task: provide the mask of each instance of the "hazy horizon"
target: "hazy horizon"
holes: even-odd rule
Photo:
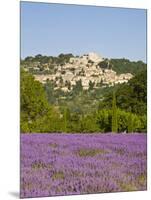
[[[143,61],[141,62],[147,63],[147,62],[143,60],[139,60],[138,58],[138,60],[134,60],[124,57],[105,57],[101,55],[101,54],[97,52],[92,51],[90,52],[85,52],[81,54],[74,54],[71,52],[66,52],[68,53],[61,52],[58,54],[54,55],[50,55],[39,53],[38,53],[34,55],[28,55],[24,57],[21,57],[21,60],[24,60],[26,58],[32,56],[30,57],[35,57],[37,55],[48,56],[49,57],[50,56],[57,57],[61,54],[72,54],[75,58],[77,56],[81,56],[85,54],[92,53],[92,52],[97,54],[101,56],[102,58],[113,59],[127,59],[131,61],[132,62]]]

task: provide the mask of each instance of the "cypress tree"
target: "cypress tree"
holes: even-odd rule
[[[128,119],[128,133],[132,133],[133,131],[133,118],[132,113],[130,113]]]
[[[112,131],[113,133],[117,133],[118,129],[117,115],[117,111],[116,100],[115,92],[113,92],[112,108]]]
[[[67,110],[68,109],[64,108],[64,132],[67,132]]]

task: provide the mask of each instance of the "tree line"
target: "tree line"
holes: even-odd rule
[[[34,79],[33,75],[21,68],[21,83],[20,87],[21,91],[21,108],[20,106],[21,114],[20,124],[21,126],[21,132],[25,133],[44,132],[50,132],[83,133],[91,133],[96,132],[100,133],[109,132],[130,132],[128,133],[137,132],[147,132],[147,119],[145,110],[140,116],[140,114],[131,109],[125,109],[119,106],[119,97],[118,90],[113,90],[100,101],[93,111],[91,109],[89,113],[84,112],[79,109],[70,109],[70,106],[68,106],[66,99],[63,104],[54,102],[50,103],[47,94],[46,87],[39,82]],[[140,97],[141,93],[144,89],[140,92],[139,86],[142,86],[142,83],[138,84],[135,78],[132,82],[134,81],[133,86],[134,88],[135,82],[139,91],[136,98]],[[54,92],[52,87],[49,94],[50,95]],[[105,106],[105,100],[109,99],[106,104]],[[78,91],[75,95],[79,95]],[[84,94],[81,91],[80,95]],[[146,100],[144,98],[144,103]]]

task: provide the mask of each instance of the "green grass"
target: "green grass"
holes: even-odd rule
[[[80,157],[85,157],[89,156],[92,157],[98,154],[103,154],[107,153],[107,151],[102,149],[81,149],[77,152]]]
[[[49,146],[53,148],[55,148],[59,145],[55,143],[54,143],[50,143]]]
[[[31,167],[33,168],[31,169],[42,169],[46,167],[45,163],[44,163],[41,161],[34,161],[36,162],[32,163]]]
[[[62,179],[66,178],[64,177],[64,173],[61,171],[57,172],[55,172],[52,177],[53,180]]]

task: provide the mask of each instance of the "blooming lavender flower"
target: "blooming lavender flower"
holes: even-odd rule
[[[110,192],[142,190],[146,190],[146,177],[147,169],[146,151],[147,141],[145,134],[134,134],[132,135],[116,134],[44,134],[21,134],[21,198],[32,197],[50,196],[61,195],[95,193]]]

